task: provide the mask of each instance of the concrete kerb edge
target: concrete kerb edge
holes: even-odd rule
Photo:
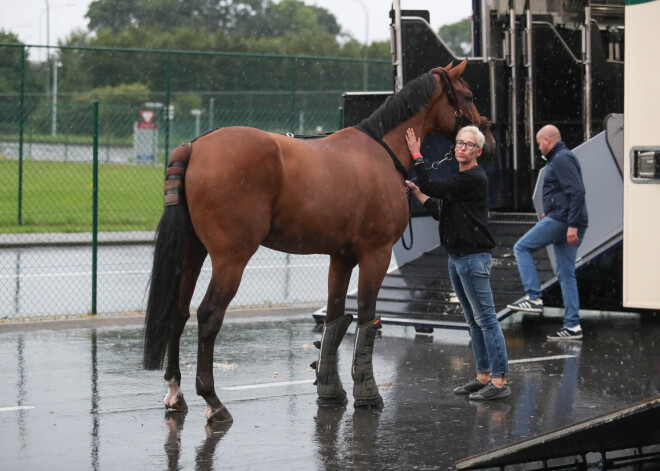
[[[34,233],[12,234],[0,234],[0,248],[20,248],[41,247],[64,246],[83,246],[92,244],[92,234],[88,232],[82,233]],[[99,245],[146,245],[154,243],[155,231],[133,231],[131,232],[102,232],[98,233],[97,241]]]
[[[55,330],[108,327],[127,326],[140,326],[144,324],[145,316],[143,312],[117,315],[90,315],[79,317],[62,319],[30,320],[11,322],[0,322],[0,333],[9,332],[44,330]],[[299,317],[307,315],[312,319],[312,314],[321,307],[317,304],[285,307],[263,308],[253,308],[249,309],[241,308],[227,310],[224,323],[247,321],[272,320]],[[196,321],[196,313],[192,312],[190,320]]]

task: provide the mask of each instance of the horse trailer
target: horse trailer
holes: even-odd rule
[[[660,143],[651,128],[650,113],[660,106],[660,98],[653,81],[660,66],[655,49],[647,46],[658,43],[658,34],[652,23],[659,16],[660,1],[537,1],[473,0],[472,30],[473,52],[463,75],[473,91],[475,105],[489,117],[497,145],[494,157],[483,164],[490,180],[491,229],[498,245],[493,252],[494,261],[491,282],[500,321],[513,313],[505,307],[523,292],[513,254],[513,243],[539,219],[543,166],[534,135],[545,124],[554,124],[561,130],[562,138],[580,160],[585,183],[590,223],[585,238],[579,249],[576,269],[582,309],[601,311],[634,311],[653,316],[660,307],[660,290],[653,289],[659,278],[660,252],[653,240],[660,227],[656,213],[660,203],[660,160]],[[415,246],[407,251],[399,241],[393,248],[398,267],[387,275],[379,293],[378,310],[384,322],[414,326],[421,331],[443,328],[466,329],[461,309],[441,268],[446,262],[445,250],[438,247],[437,225],[420,205],[413,201],[411,225]],[[402,86],[438,64],[447,64],[464,59],[456,56],[431,27],[428,11],[399,9],[395,1],[391,17],[394,82],[392,91],[346,93],[344,99],[344,126],[355,126]],[[562,307],[562,299],[552,255],[540,250],[537,259],[546,306]],[[451,141],[430,134],[421,146],[426,161],[439,163],[451,149]],[[438,179],[457,171],[456,161],[443,162],[434,173]],[[348,296],[347,312],[357,311],[355,296]],[[318,322],[323,320],[323,309],[315,315]]]

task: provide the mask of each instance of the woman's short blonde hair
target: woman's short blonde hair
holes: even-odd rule
[[[472,133],[477,140],[477,144],[480,149],[482,149],[485,143],[485,136],[477,127],[473,125],[469,125],[462,128],[458,131],[457,135],[457,139],[462,133],[467,132]]]

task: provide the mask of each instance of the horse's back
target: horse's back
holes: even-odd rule
[[[226,238],[234,238],[230,231],[245,235],[245,240],[253,244],[263,244],[283,251],[301,253],[332,253],[341,250],[358,239],[375,237],[389,239],[396,236],[398,213],[404,213],[406,208],[401,197],[404,193],[389,159],[382,160],[366,154],[362,133],[345,130],[323,139],[303,140],[245,127],[229,127],[212,132],[194,141],[185,180],[186,196],[195,231],[208,249],[218,231],[226,233]]]

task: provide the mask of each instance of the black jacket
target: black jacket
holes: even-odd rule
[[[423,205],[439,223],[440,242],[449,253],[456,256],[463,256],[475,253],[489,253],[495,244],[488,228],[488,181],[484,170],[479,165],[438,182],[430,182],[428,171],[423,164],[419,164],[414,167],[419,180],[417,184],[422,192],[430,197]]]
[[[571,227],[579,227],[586,228],[588,224],[588,215],[585,200],[585,191],[579,162],[575,156],[567,147],[563,141],[558,141],[546,156],[547,162],[543,185],[542,198],[544,213],[552,219],[567,223]]]

